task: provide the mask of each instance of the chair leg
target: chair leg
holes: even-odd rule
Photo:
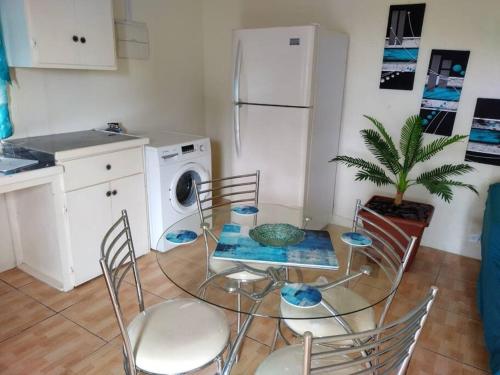
[[[287,340],[284,335],[282,331],[281,326],[282,321],[281,319],[277,319],[277,323],[274,336],[273,341],[271,345],[271,352],[272,352],[276,349],[276,345],[279,337],[286,345],[291,345],[290,341]],[[295,337],[295,334],[292,330],[292,332]]]
[[[126,354],[125,349],[123,349],[123,363],[124,371],[126,375],[136,375],[137,373],[137,372],[136,368],[132,369],[130,366],[131,364]]]
[[[128,375],[132,375],[130,371],[128,360],[125,356],[123,363],[123,366],[125,374]]]
[[[277,319],[276,322],[276,326],[273,339],[271,346],[271,352],[273,352],[275,350],[279,333],[279,331],[280,319]]]
[[[238,310],[237,317],[237,333],[239,333],[241,326],[241,315],[242,315],[240,311],[241,311],[241,296],[238,292],[237,297],[237,312]],[[241,287],[241,281],[239,280],[238,279],[237,284],[238,289],[242,288]]]
[[[217,375],[220,375],[222,373],[223,365],[223,361],[222,356],[220,356],[216,358]]]

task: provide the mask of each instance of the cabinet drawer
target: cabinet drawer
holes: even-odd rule
[[[143,159],[142,146],[136,148],[110,153],[93,156],[69,161],[62,163],[64,167],[64,179],[65,191],[70,191],[127,176],[143,172]]]

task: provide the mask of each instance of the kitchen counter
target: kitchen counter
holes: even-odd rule
[[[126,147],[132,147],[141,146],[148,143],[149,139],[134,136],[100,130],[90,130],[86,131],[82,131],[41,136],[16,139],[4,141],[14,147],[21,148],[35,152],[51,155],[56,162],[60,162],[91,155],[122,149],[124,148],[124,142],[126,142]]]
[[[67,291],[86,278],[86,273],[76,273],[82,267],[98,267],[98,259],[90,259],[89,251],[98,252],[103,231],[109,226],[117,211],[126,208],[134,222],[135,238],[145,237],[144,243],[148,245],[147,234],[147,215],[145,205],[143,146],[148,143],[149,139],[95,130],[16,139],[2,142],[0,157],[37,160],[36,164],[0,174],[0,197],[5,203],[8,221],[0,224],[10,230],[10,236],[1,240],[12,243],[13,254],[3,259],[13,259],[14,264],[8,263],[8,267],[16,266],[22,270],[58,289]],[[110,195],[105,192],[113,190],[116,194]]]

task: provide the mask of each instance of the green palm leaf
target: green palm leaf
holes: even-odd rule
[[[422,183],[426,181],[440,180],[444,180],[452,176],[457,176],[465,174],[474,170],[474,168],[467,164],[460,164],[454,165],[450,164],[446,164],[426,172],[422,173],[415,181],[418,183]]]
[[[445,180],[445,183],[449,185],[449,186],[460,187],[466,188],[472,191],[476,194],[479,195],[479,193],[475,186],[471,184],[467,184],[459,181],[451,180]]]
[[[335,161],[344,164],[348,167],[355,167],[361,170],[357,172],[355,180],[360,181],[368,180],[374,183],[378,186],[391,184],[395,184],[386,174],[382,168],[375,164],[364,160],[360,158],[354,158],[347,156],[338,156],[333,159],[329,162]]]
[[[385,141],[392,154],[395,155],[397,160],[400,158],[399,153],[391,137],[388,133],[383,124],[374,118],[370,116],[364,115],[365,118],[372,122],[372,123],[377,129]]]
[[[403,168],[409,171],[415,164],[416,162],[417,155],[421,147],[423,138],[423,131],[421,122],[421,118],[417,115],[409,117],[406,121],[403,127],[401,132],[400,145],[400,149],[404,160],[403,164]]]
[[[375,129],[365,129],[360,132],[365,144],[380,165],[362,159],[345,156],[338,156],[330,161],[336,161],[358,169],[355,177],[355,181],[370,181],[379,186],[393,184],[397,192],[395,204],[400,204],[403,195],[410,186],[421,184],[432,194],[436,195],[448,202],[453,198],[453,187],[467,188],[477,194],[476,188],[472,185],[450,179],[474,171],[469,164],[445,164],[431,170],[423,172],[414,180],[409,175],[416,164],[428,160],[449,145],[464,140],[467,136],[457,135],[450,137],[444,137],[434,140],[423,147],[423,129],[421,119],[418,115],[410,116],[406,121],[401,130],[401,135],[398,149],[382,123],[372,117],[364,115],[374,125]],[[389,172],[393,175],[389,176],[385,173]]]
[[[380,163],[390,170],[394,174],[398,174],[402,167],[399,162],[399,156],[397,151],[392,150],[391,146],[383,139],[379,132],[373,129],[365,129],[360,132],[364,140],[365,144],[370,151]]]
[[[450,186],[443,181],[437,180],[433,180],[431,181],[425,181],[421,183],[431,194],[434,194],[438,196],[447,202],[451,201],[453,197],[453,193]]]
[[[369,181],[377,185],[378,186],[388,185],[393,184],[393,182],[383,171],[380,173],[373,173],[373,171],[369,172],[361,170],[356,173],[355,178],[356,181]]]
[[[417,155],[416,162],[420,162],[428,160],[436,154],[443,150],[446,146],[462,141],[468,137],[464,135],[455,135],[450,137],[441,137],[426,145],[422,147],[419,151]]]
[[[462,187],[467,188],[472,191],[478,194],[477,189],[472,185],[463,183],[459,181],[449,180],[442,180],[436,179],[438,180],[427,180],[421,183],[431,194],[435,194],[449,203],[453,198],[453,194],[452,187]]]

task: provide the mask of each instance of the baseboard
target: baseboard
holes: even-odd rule
[[[18,268],[32,276],[44,282],[52,287],[65,292],[62,282],[59,281],[50,276],[47,275],[40,272],[34,268],[24,263],[20,263],[22,264],[17,265]]]

